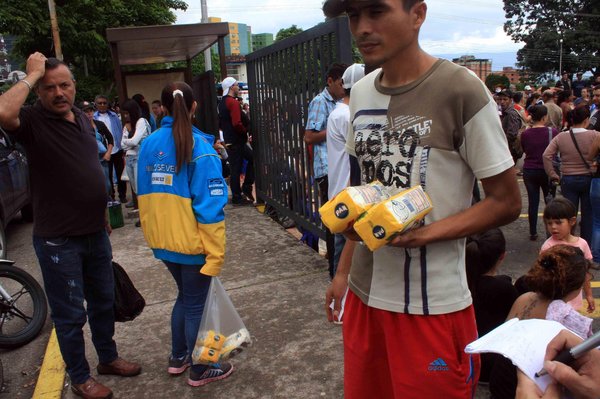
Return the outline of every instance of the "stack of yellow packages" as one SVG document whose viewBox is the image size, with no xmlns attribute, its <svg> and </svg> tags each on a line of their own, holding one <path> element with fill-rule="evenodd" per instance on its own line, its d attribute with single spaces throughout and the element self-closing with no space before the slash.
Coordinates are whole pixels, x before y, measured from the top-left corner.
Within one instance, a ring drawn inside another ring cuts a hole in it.
<svg viewBox="0 0 600 399">
<path fill-rule="evenodd" d="M 358 218 L 372 206 L 390 197 L 384 186 L 380 182 L 375 182 L 364 186 L 348 187 L 340 192 L 333 198 L 323 205 L 319 210 L 322 222 L 327 226 L 332 233 L 338 234 L 350 229 Z"/>
<path fill-rule="evenodd" d="M 226 337 L 222 334 L 218 333 L 214 330 L 210 330 L 198 337 L 192 355 L 192 360 L 194 364 L 213 364 L 223 360 L 229 358 L 242 351 L 243 347 L 245 347 L 250 340 L 250 335 L 247 329 L 244 328 Z"/>
<path fill-rule="evenodd" d="M 355 231 L 359 235 L 370 250 L 373 251 L 388 243 L 395 235 L 406 231 L 418 225 L 423 219 L 433 208 L 430 198 L 419 185 L 399 193 L 373 206 L 360 216 L 353 226 Z"/>
</svg>

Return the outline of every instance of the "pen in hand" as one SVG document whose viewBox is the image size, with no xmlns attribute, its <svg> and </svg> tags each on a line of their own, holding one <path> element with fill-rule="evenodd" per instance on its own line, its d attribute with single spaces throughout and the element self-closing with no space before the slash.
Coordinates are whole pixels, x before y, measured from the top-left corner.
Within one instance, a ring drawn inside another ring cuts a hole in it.
<svg viewBox="0 0 600 399">
<path fill-rule="evenodd" d="M 557 361 L 567 365 L 571 365 L 574 361 L 589 351 L 596 348 L 600 345 L 600 331 L 599 331 L 593 335 L 579 344 L 569 349 L 563 349 L 552 361 Z M 535 373 L 535 377 L 541 377 L 547 374 L 546 370 L 542 368 L 539 372 Z"/>
</svg>

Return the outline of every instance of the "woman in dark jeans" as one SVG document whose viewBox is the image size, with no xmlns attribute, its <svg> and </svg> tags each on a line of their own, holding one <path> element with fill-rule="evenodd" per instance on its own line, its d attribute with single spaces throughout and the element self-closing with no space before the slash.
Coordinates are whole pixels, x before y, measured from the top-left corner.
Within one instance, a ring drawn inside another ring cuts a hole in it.
<svg viewBox="0 0 600 399">
<path fill-rule="evenodd" d="M 544 169 L 542 154 L 550 142 L 552 138 L 558 134 L 556 129 L 546 127 L 547 117 L 547 107 L 543 105 L 534 105 L 529 107 L 528 111 L 532 119 L 532 127 L 523 132 L 521 138 L 521 143 L 525 156 L 523 171 L 524 184 L 527 190 L 528 202 L 528 215 L 530 240 L 534 241 L 537 240 L 537 225 L 540 196 L 540 188 L 546 201 L 549 191 L 549 179 Z"/>
</svg>

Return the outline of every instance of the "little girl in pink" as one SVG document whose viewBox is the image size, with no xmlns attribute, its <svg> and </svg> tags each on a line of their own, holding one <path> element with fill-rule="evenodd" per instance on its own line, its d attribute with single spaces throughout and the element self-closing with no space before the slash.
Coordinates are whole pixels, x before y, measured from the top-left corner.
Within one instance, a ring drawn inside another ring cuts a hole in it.
<svg viewBox="0 0 600 399">
<path fill-rule="evenodd" d="M 586 259 L 591 260 L 592 254 L 589 245 L 583 238 L 572 235 L 572 230 L 576 223 L 577 217 L 576 210 L 572 202 L 564 198 L 555 198 L 545 207 L 543 217 L 548 233 L 552 235 L 543 243 L 540 253 L 556 245 L 563 244 L 573 246 L 581 249 Z M 587 311 L 591 313 L 595 310 L 595 304 L 590 283 L 591 275 L 587 272 L 587 277 L 583 286 L 582 291 L 588 304 Z M 582 295 L 581 293 L 568 302 L 575 310 L 581 309 L 583 305 Z"/>
</svg>

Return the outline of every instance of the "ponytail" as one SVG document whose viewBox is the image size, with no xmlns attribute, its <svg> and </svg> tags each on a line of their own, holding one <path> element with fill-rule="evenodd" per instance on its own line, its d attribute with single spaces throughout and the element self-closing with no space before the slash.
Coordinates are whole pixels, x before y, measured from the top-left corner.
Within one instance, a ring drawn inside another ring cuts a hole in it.
<svg viewBox="0 0 600 399">
<path fill-rule="evenodd" d="M 161 96 L 162 105 L 167 109 L 168 113 L 173 119 L 172 135 L 175 143 L 176 157 L 176 172 L 178 173 L 185 164 L 191 161 L 193 145 L 192 126 L 190 118 L 190 112 L 194 101 L 192 90 L 185 82 L 175 82 L 166 86 L 163 90 Z"/>
</svg>

